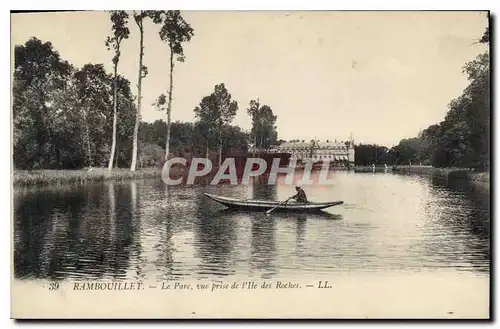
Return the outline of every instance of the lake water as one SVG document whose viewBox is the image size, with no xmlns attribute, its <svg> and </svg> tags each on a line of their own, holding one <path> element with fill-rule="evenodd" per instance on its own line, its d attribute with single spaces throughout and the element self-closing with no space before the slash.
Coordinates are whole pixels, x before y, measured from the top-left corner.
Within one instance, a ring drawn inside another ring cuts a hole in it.
<svg viewBox="0 0 500 329">
<path fill-rule="evenodd" d="M 247 186 L 167 186 L 160 180 L 153 180 L 35 189 L 14 189 L 14 273 L 17 280 L 97 278 L 165 280 L 208 279 L 233 277 L 258 278 L 300 278 L 304 276 L 350 274 L 359 276 L 389 272 L 414 273 L 424 271 L 442 271 L 489 277 L 490 255 L 490 225 L 489 192 L 472 188 L 465 181 L 384 173 L 335 172 L 332 186 L 304 186 L 311 201 L 343 200 L 345 204 L 327 209 L 325 215 L 301 214 L 272 214 L 232 212 L 203 196 L 204 191 L 234 197 L 283 200 L 295 193 L 292 185 L 280 184 L 272 186 L 255 181 Z"/>
</svg>

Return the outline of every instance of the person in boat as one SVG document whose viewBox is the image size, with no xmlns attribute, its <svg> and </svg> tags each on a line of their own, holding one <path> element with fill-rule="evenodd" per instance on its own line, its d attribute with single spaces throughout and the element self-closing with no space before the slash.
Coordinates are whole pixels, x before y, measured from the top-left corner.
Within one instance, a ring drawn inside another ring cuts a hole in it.
<svg viewBox="0 0 500 329">
<path fill-rule="evenodd" d="M 308 202 L 306 194 L 303 189 L 299 186 L 295 186 L 297 193 L 289 199 L 293 200 L 291 199 L 296 200 L 297 203 L 306 203 Z"/>
</svg>

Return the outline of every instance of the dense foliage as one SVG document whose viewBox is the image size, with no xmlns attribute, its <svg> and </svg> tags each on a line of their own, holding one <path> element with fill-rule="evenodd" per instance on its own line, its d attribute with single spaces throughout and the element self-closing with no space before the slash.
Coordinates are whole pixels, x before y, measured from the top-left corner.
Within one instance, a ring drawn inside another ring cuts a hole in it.
<svg viewBox="0 0 500 329">
<path fill-rule="evenodd" d="M 113 139 L 114 105 L 114 74 L 107 73 L 102 64 L 88 64 L 78 69 L 62 59 L 51 43 L 32 38 L 23 45 L 15 46 L 15 67 L 13 85 L 14 163 L 15 169 L 76 169 L 86 167 L 105 167 L 109 162 Z M 199 106 L 194 110 L 198 118 L 197 122 L 172 122 L 170 129 L 170 154 L 177 156 L 203 156 L 217 154 L 246 154 L 249 136 L 240 128 L 230 124 L 237 111 L 237 103 L 232 98 L 222 82 L 214 88 L 214 93 L 203 98 Z M 114 167 L 129 167 L 132 159 L 132 150 L 136 112 L 135 98 L 130 90 L 130 81 L 118 74 L 116 79 L 117 103 L 116 147 Z M 137 167 L 159 166 L 165 159 L 167 124 L 162 119 L 151 123 L 141 122 L 139 130 Z"/>
<path fill-rule="evenodd" d="M 171 123 L 171 133 L 170 146 L 171 156 L 192 157 L 190 156 L 203 157 L 207 156 L 207 141 L 206 137 L 203 133 L 204 129 L 200 122 L 193 123 L 176 121 Z M 150 123 L 142 122 L 140 130 L 140 139 L 144 145 L 148 145 L 148 155 L 144 154 L 144 161 L 151 163 L 163 161 L 167 129 L 166 121 L 160 119 Z M 222 145 L 222 154 L 246 154 L 248 136 L 239 127 L 227 124 L 224 128 L 225 139 Z M 219 151 L 217 148 L 209 148 L 209 157 L 215 157 Z M 209 145 L 217 145 L 218 140 L 216 135 L 212 135 L 209 141 Z"/>
<path fill-rule="evenodd" d="M 356 164 L 363 165 L 380 164 L 384 163 L 398 165 L 416 164 L 431 165 L 437 167 L 457 167 L 472 168 L 483 171 L 489 170 L 490 164 L 490 60 L 489 51 L 486 51 L 464 66 L 463 71 L 467 76 L 469 83 L 460 96 L 449 103 L 449 109 L 443 121 L 430 126 L 424 130 L 416 137 L 401 140 L 398 145 L 394 147 L 385 154 L 384 148 L 373 145 L 357 145 L 356 150 Z M 489 44 L 489 31 L 488 28 L 478 43 Z"/>
<path fill-rule="evenodd" d="M 373 164 L 389 164 L 395 161 L 394 160 L 389 152 L 388 148 L 384 146 L 375 145 L 367 144 L 360 144 L 355 146 L 355 165 L 364 166 L 370 166 Z"/>
<path fill-rule="evenodd" d="M 79 69 L 61 59 L 59 54 L 53 48 L 51 43 L 32 38 L 23 45 L 15 46 L 15 66 L 13 86 L 14 164 L 16 168 L 29 169 L 80 168 L 86 166 L 105 166 L 109 158 L 111 140 L 113 109 L 113 76 L 107 73 L 101 64 L 88 64 Z M 129 161 L 130 151 L 130 140 L 133 124 L 134 100 L 130 88 L 130 82 L 122 77 L 118 77 L 117 84 L 119 125 L 117 133 L 117 162 L 122 163 Z"/>
<path fill-rule="evenodd" d="M 138 98 L 132 94 L 130 81 L 115 73 L 120 53 L 119 42 L 129 36 L 124 26 L 127 17 L 121 12 L 112 12 L 111 18 L 114 23 L 113 38 L 108 37 L 107 45 L 114 49 L 114 73 L 107 73 L 102 64 L 88 64 L 80 68 L 75 67 L 63 59 L 50 43 L 33 38 L 15 48 L 13 90 L 13 160 L 16 169 L 74 169 L 86 167 L 104 167 L 113 162 L 115 167 L 134 167 L 134 140 L 138 139 L 137 156 L 137 167 L 156 166 L 164 161 L 165 154 L 179 156 L 216 156 L 220 158 L 228 154 L 245 154 L 249 145 L 264 150 L 279 142 L 276 124 L 277 117 L 269 105 L 262 105 L 259 100 L 251 100 L 246 111 L 252 120 L 252 128 L 248 133 L 231 124 L 239 107 L 223 83 L 216 85 L 212 93 L 202 98 L 199 104 L 194 110 L 196 122 L 170 122 L 171 94 L 159 96 L 158 109 L 167 111 L 167 122 L 160 120 L 150 123 L 141 122 L 137 128 Z M 356 145 L 355 161 L 357 165 L 385 164 L 394 165 L 414 163 L 444 167 L 465 167 L 488 171 L 490 163 L 490 54 L 486 51 L 464 66 L 463 70 L 469 81 L 461 96 L 450 102 L 448 111 L 443 121 L 424 130 L 416 137 L 402 140 L 392 149 L 376 145 Z M 176 12 L 162 12 L 157 15 L 145 11 L 157 23 L 162 23 L 163 40 L 178 40 L 171 52 L 183 60 L 181 43 L 189 41 L 192 31 Z M 477 43 L 489 44 L 489 29 Z M 141 62 L 141 71 L 148 72 Z"/>
<path fill-rule="evenodd" d="M 251 117 L 252 121 L 251 137 L 252 143 L 256 148 L 267 149 L 276 144 L 278 139 L 276 123 L 277 117 L 273 112 L 270 106 L 266 105 L 261 105 L 259 99 L 255 100 L 251 100 L 247 112 L 250 117 Z"/>
</svg>

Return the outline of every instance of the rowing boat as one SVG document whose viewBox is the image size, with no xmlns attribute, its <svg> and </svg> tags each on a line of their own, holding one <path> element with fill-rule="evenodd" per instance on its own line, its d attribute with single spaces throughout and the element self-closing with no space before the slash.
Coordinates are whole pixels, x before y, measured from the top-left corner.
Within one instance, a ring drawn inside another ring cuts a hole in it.
<svg viewBox="0 0 500 329">
<path fill-rule="evenodd" d="M 343 201 L 323 202 L 313 202 L 303 203 L 291 202 L 285 203 L 278 201 L 257 200 L 249 199 L 239 199 L 204 193 L 206 197 L 223 205 L 229 208 L 256 211 L 266 211 L 276 207 L 275 211 L 309 212 L 315 212 L 330 207 L 343 204 Z"/>
</svg>

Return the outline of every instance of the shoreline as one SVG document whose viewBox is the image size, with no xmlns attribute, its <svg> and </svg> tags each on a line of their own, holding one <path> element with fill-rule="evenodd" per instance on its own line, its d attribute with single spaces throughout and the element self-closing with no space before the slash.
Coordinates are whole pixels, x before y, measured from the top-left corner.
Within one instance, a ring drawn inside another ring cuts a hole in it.
<svg viewBox="0 0 500 329">
<path fill-rule="evenodd" d="M 78 170 L 14 170 L 12 177 L 13 187 L 51 186 L 70 185 L 76 185 L 112 181 L 121 181 L 123 182 L 137 180 L 161 178 L 161 170 L 154 167 L 150 167 L 131 171 L 127 168 L 116 168 L 109 172 L 107 168 L 94 168 L 90 171 L 82 169 Z M 464 179 L 477 186 L 490 189 L 490 172 L 483 172 L 479 173 L 467 169 L 459 168 L 438 168 L 427 166 L 405 166 L 403 167 L 388 167 L 386 171 L 384 168 L 376 167 L 375 172 L 389 172 L 405 174 L 415 174 L 425 176 L 437 176 L 445 178 Z M 180 168 L 171 172 L 171 176 L 176 176 L 185 171 Z M 368 172 L 367 168 L 355 168 L 354 172 Z"/>
<path fill-rule="evenodd" d="M 110 172 L 105 168 L 93 168 L 91 171 L 82 169 L 78 170 L 69 170 L 65 169 L 57 170 L 14 170 L 12 177 L 12 181 L 13 187 L 55 186 L 66 185 L 78 185 L 82 184 L 103 182 L 110 181 L 128 181 L 144 179 L 152 179 L 161 177 L 161 170 L 153 167 L 151 168 L 144 168 L 133 171 L 127 168 L 115 168 Z"/>
<path fill-rule="evenodd" d="M 428 166 L 405 166 L 403 167 L 399 167 L 391 168 L 391 171 L 397 173 L 412 174 L 416 174 L 424 176 L 436 176 L 445 178 L 462 179 L 466 180 L 476 186 L 489 189 L 490 187 L 490 172 L 476 172 L 472 170 L 464 168 L 439 168 Z"/>
</svg>

